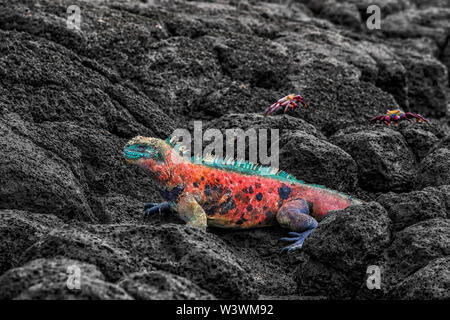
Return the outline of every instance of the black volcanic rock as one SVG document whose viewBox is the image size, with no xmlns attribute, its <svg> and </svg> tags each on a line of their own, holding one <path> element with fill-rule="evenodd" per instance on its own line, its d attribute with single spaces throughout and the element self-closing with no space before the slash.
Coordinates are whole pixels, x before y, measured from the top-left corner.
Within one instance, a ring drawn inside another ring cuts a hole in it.
<svg viewBox="0 0 450 320">
<path fill-rule="evenodd" d="M 445 208 L 446 208 L 447 212 L 447 218 L 450 218 L 450 185 L 444 185 L 446 186 L 442 186 L 438 187 L 438 189 L 441 193 L 441 197 Z"/>
<path fill-rule="evenodd" d="M 410 51 L 398 50 L 398 54 L 397 58 L 401 61 L 407 72 L 406 78 L 407 94 L 407 99 L 401 107 L 414 113 L 419 113 L 427 117 L 433 116 L 438 117 L 446 115 L 447 111 L 448 72 L 445 66 L 434 58 L 425 55 Z"/>
<path fill-rule="evenodd" d="M 9 269 L 20 265 L 20 257 L 23 252 L 53 229 L 62 227 L 63 223 L 54 215 L 34 214 L 26 211 L 10 210 L 0 210 L 0 235 L 1 239 L 0 246 L 0 275 Z"/>
<path fill-rule="evenodd" d="M 6 183 L 2 183 L 0 187 L 0 208 L 19 209 L 49 213 L 82 220 L 92 220 L 92 213 L 80 186 L 74 175 L 61 159 L 50 156 L 48 151 L 38 146 L 28 139 L 16 134 L 4 122 L 0 122 L 0 131 L 2 138 L 0 143 L 2 151 L 0 157 L 0 174 Z"/>
<path fill-rule="evenodd" d="M 0 296 L 4 299 L 244 299 L 271 298 L 448 299 L 448 276 L 450 197 L 450 130 L 448 126 L 450 47 L 449 2 L 442 0 L 413 0 L 187 1 L 160 1 L 0 0 Z M 249 230 L 229 230 L 210 228 L 205 232 L 189 228 L 174 214 L 141 218 L 144 203 L 163 201 L 148 173 L 123 161 L 123 145 L 136 135 L 166 138 L 177 128 L 192 129 L 193 120 L 203 120 L 203 129 L 279 129 L 279 167 L 300 179 L 344 191 L 369 202 L 329 214 L 305 242 L 303 249 L 285 256 L 279 253 L 288 230 L 278 227 Z M 398 126 L 369 125 L 369 120 L 394 108 L 425 115 L 432 125 L 402 123 Z M 292 93 L 301 94 L 309 106 L 264 118 L 264 110 L 278 99 Z M 367 7 L 374 3 L 382 9 L 382 30 L 369 30 L 366 25 Z M 366 289 L 367 266 L 376 265 L 382 270 L 382 291 Z M 75 264 L 82 269 L 82 290 L 76 292 L 67 288 L 67 268 Z M 81 10 L 81 30 L 67 28 L 68 6 L 77 4 Z"/>
<path fill-rule="evenodd" d="M 328 213 L 317 229 L 313 232 L 304 245 L 304 259 L 296 269 L 296 278 L 300 292 L 307 295 L 316 295 L 337 298 L 352 297 L 364 281 L 366 269 L 371 264 L 379 265 L 384 262 L 381 253 L 389 244 L 391 237 L 391 222 L 386 211 L 377 203 L 371 202 L 361 205 L 353 206 L 341 211 L 333 211 Z"/>
<path fill-rule="evenodd" d="M 70 121 L 99 129 L 104 129 L 114 133 L 119 136 L 131 137 L 139 132 L 150 135 L 165 136 L 172 131 L 171 120 L 160 111 L 156 106 L 152 107 L 152 113 L 147 112 L 150 105 L 154 104 L 149 98 L 131 88 L 116 84 L 116 80 L 110 80 L 103 70 L 98 70 L 94 67 L 95 63 L 77 55 L 66 48 L 53 42 L 14 31 L 0 31 L 2 40 L 2 53 L 0 71 L 3 82 L 0 92 L 5 101 L 0 114 L 17 113 L 26 121 L 40 123 L 47 121 L 55 122 Z"/>
<path fill-rule="evenodd" d="M 393 298 L 397 299 L 418 300 L 431 300 L 429 299 L 448 300 L 450 297 L 450 257 L 444 257 L 432 261 L 427 265 L 406 278 L 393 289 L 391 294 Z"/>
<path fill-rule="evenodd" d="M 229 114 L 211 121 L 207 124 L 206 128 L 211 128 L 222 129 L 220 130 L 239 128 L 244 130 L 253 129 L 257 130 L 262 129 L 266 129 L 270 132 L 270 129 L 278 129 L 282 139 L 293 131 L 302 131 L 306 133 L 325 140 L 325 136 L 311 124 L 302 119 L 288 115 L 278 115 L 266 117 L 262 114 L 253 113 L 247 114 L 240 114 Z"/>
<path fill-rule="evenodd" d="M 450 27 L 449 19 L 450 15 L 450 9 L 444 8 L 440 8 L 437 6 L 432 6 L 425 8 L 413 8 L 390 15 L 384 21 L 383 32 L 389 36 L 396 37 L 409 38 L 428 37 L 440 44 L 445 43 Z"/>
<path fill-rule="evenodd" d="M 248 267 L 233 255 L 231 250 L 226 247 L 221 240 L 212 234 L 203 232 L 199 230 L 175 224 L 167 224 L 158 226 L 143 226 L 123 225 L 103 227 L 96 227 L 98 233 L 104 237 L 109 237 L 109 242 L 114 243 L 114 247 L 121 252 L 126 252 L 127 257 L 137 266 L 148 268 L 157 268 L 186 278 L 210 292 L 218 298 L 228 299 L 233 298 L 246 299 L 255 298 L 256 294 L 252 282 L 252 277 Z"/>
<path fill-rule="evenodd" d="M 122 287 L 131 295 L 136 299 L 143 300 L 175 300 L 207 300 L 214 299 L 214 296 L 213 296 L 190 281 L 185 278 L 161 271 L 155 271 L 149 272 L 132 273 L 125 278 L 119 281 L 119 285 Z"/>
<path fill-rule="evenodd" d="M 388 212 L 396 230 L 401 230 L 405 228 L 421 221 L 436 218 L 447 218 L 447 213 L 445 205 L 443 201 L 443 196 L 436 188 L 427 188 L 421 191 L 414 191 L 410 193 L 395 194 L 391 192 L 380 196 L 377 201 L 385 207 Z"/>
<path fill-rule="evenodd" d="M 385 283 L 388 288 L 392 288 L 421 268 L 426 267 L 432 260 L 445 257 L 450 254 L 450 220 L 439 218 L 419 222 L 395 234 L 394 240 L 386 251 L 386 255 L 388 260 L 385 271 Z"/>
<path fill-rule="evenodd" d="M 96 265 L 109 281 L 116 281 L 126 274 L 135 270 L 135 266 L 125 250 L 115 247 L 111 242 L 84 231 L 74 229 L 65 230 L 55 230 L 44 236 L 38 241 L 24 251 L 19 260 L 23 263 L 43 257 L 47 258 L 64 257 Z"/>
<path fill-rule="evenodd" d="M 419 179 L 421 186 L 437 186 L 446 185 L 450 184 L 450 149 L 446 148 L 440 148 L 430 154 L 421 161 L 419 168 Z"/>
<path fill-rule="evenodd" d="M 413 187 L 416 164 L 414 156 L 408 147 L 405 140 L 401 134 L 388 128 L 380 128 L 382 129 L 369 131 L 364 130 L 348 133 L 341 133 L 334 136 L 331 141 L 350 154 L 356 162 L 358 166 L 358 175 L 361 186 L 369 190 L 377 190 L 381 191 L 394 190 L 407 190 Z"/>
<path fill-rule="evenodd" d="M 434 145 L 438 143 L 439 140 L 435 134 L 429 130 L 425 128 L 413 125 L 415 126 L 407 126 L 400 129 L 401 134 L 403 135 L 410 149 L 412 150 L 419 160 L 421 160 L 427 155 Z"/>
<path fill-rule="evenodd" d="M 18 268 L 11 269 L 0 277 L 0 299 L 13 299 L 26 300 L 30 299 L 35 300 L 39 299 L 50 300 L 68 299 L 91 300 L 102 299 L 129 300 L 133 298 L 116 284 L 106 282 L 105 278 L 95 265 L 83 263 L 79 261 L 62 258 L 56 258 L 52 259 L 40 259 L 34 260 Z M 71 289 L 70 285 L 77 285 L 73 283 L 68 284 L 69 277 L 74 274 L 75 267 L 79 270 L 80 280 L 78 289 L 75 286 Z"/>
</svg>

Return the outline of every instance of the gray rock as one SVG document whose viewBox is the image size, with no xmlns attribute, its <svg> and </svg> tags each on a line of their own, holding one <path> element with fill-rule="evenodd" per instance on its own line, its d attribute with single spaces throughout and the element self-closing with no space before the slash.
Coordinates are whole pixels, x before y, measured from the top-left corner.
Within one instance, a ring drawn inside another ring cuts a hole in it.
<svg viewBox="0 0 450 320">
<path fill-rule="evenodd" d="M 0 187 L 0 208 L 21 209 L 44 213 L 51 213 L 66 218 L 74 218 L 82 220 L 93 220 L 93 215 L 81 186 L 71 171 L 60 158 L 52 156 L 51 153 L 24 137 L 14 133 L 4 122 L 0 121 L 0 133 L 2 137 L 0 144 L 2 151 L 0 157 L 0 173 L 2 180 Z"/>
<path fill-rule="evenodd" d="M 450 257 L 444 257 L 432 261 L 427 265 L 406 278 L 393 289 L 391 295 L 394 299 L 415 300 L 448 300 L 450 297 Z"/>
<path fill-rule="evenodd" d="M 103 69 L 97 68 L 95 62 L 80 56 L 62 46 L 42 38 L 35 38 L 27 34 L 14 31 L 1 31 L 2 47 L 4 54 L 1 59 L 0 74 L 6 86 L 0 86 L 0 92 L 7 103 L 3 103 L 2 114 L 9 113 L 17 113 L 26 121 L 41 123 L 45 121 L 57 122 L 62 121 L 71 121 L 82 123 L 84 127 L 91 127 L 107 130 L 121 136 L 132 136 L 138 133 L 163 137 L 172 131 L 173 121 L 161 112 L 156 105 L 143 94 L 127 87 L 114 83 L 118 80 L 110 79 Z M 24 61 L 18 66 L 15 61 Z M 151 105 L 152 112 L 148 112 Z"/>
<path fill-rule="evenodd" d="M 333 3 L 342 4 L 350 4 L 356 6 L 361 14 L 366 12 L 368 6 L 375 4 L 375 5 L 379 6 L 384 14 L 388 15 L 401 10 L 404 10 L 411 7 L 412 5 L 409 0 L 318 0 L 301 0 L 301 2 L 304 2 L 316 12 L 323 9 L 326 6 Z"/>
<path fill-rule="evenodd" d="M 309 236 L 304 245 L 304 253 L 309 256 L 296 268 L 296 277 L 300 292 L 306 295 L 323 295 L 336 298 L 352 297 L 365 279 L 365 273 L 368 266 L 373 264 L 379 265 L 384 261 L 380 254 L 389 243 L 391 238 L 391 222 L 386 211 L 378 203 L 372 202 L 361 205 L 352 206 L 344 210 L 329 212 L 316 230 Z"/>
<path fill-rule="evenodd" d="M 146 272 L 134 273 L 119 281 L 118 283 L 125 291 L 136 299 L 145 300 L 206 300 L 215 299 L 212 295 L 185 278 L 161 271 L 154 271 L 152 272 Z"/>
<path fill-rule="evenodd" d="M 448 42 L 446 46 L 442 49 L 441 58 L 440 58 L 443 64 L 447 67 L 447 71 L 450 70 L 450 42 Z M 449 75 L 450 77 L 450 74 Z M 450 82 L 450 79 L 449 80 Z"/>
<path fill-rule="evenodd" d="M 284 76 L 288 70 L 288 63 L 286 63 L 289 58 L 284 52 L 280 51 L 276 43 L 270 41 L 257 39 L 245 35 L 234 35 L 234 38 L 226 37 L 213 37 L 215 38 L 205 37 L 203 40 L 215 50 L 223 73 L 229 76 L 233 79 L 248 83 L 253 86 L 267 89 L 271 88 L 278 89 L 284 86 Z"/>
<path fill-rule="evenodd" d="M 275 296 L 289 296 L 297 293 L 297 285 L 292 276 L 293 271 L 298 264 L 295 255 L 290 256 L 280 255 L 280 250 L 287 244 L 279 239 L 287 236 L 288 229 L 277 227 L 270 228 L 264 228 L 244 230 L 236 230 L 232 232 L 225 229 L 216 229 L 210 228 L 207 232 L 212 232 L 225 242 L 229 247 L 235 257 L 249 270 L 254 270 L 250 273 L 252 280 L 252 286 L 256 289 L 259 294 L 258 300 L 264 295 Z"/>
<path fill-rule="evenodd" d="M 242 264 L 220 239 L 209 233 L 182 225 L 166 224 L 158 226 L 140 226 L 126 225 L 103 228 L 98 227 L 100 233 L 110 236 L 119 248 L 127 248 L 127 255 L 133 258 L 136 264 L 146 268 L 152 267 L 184 277 L 208 291 L 218 298 L 233 299 L 256 298 L 256 293 L 252 283 L 252 276 L 248 267 Z"/>
<path fill-rule="evenodd" d="M 325 4 L 320 12 L 320 16 L 327 19 L 336 24 L 347 26 L 357 30 L 360 30 L 362 27 L 362 23 L 360 14 L 356 5 L 349 3 L 342 3 L 330 2 Z"/>
<path fill-rule="evenodd" d="M 68 300 L 94 300 L 103 299 L 108 300 L 112 299 L 117 300 L 129 300 L 133 298 L 116 284 L 106 282 L 103 275 L 96 266 L 75 260 L 60 258 L 52 259 L 36 259 L 18 268 L 11 269 L 0 277 L 0 299 L 39 300 L 57 300 L 61 299 Z M 77 277 L 78 273 L 79 269 L 79 288 L 76 287 L 77 280 L 71 281 L 70 277 Z"/>
<path fill-rule="evenodd" d="M 414 153 L 419 160 L 422 160 L 428 153 L 431 149 L 439 140 L 434 133 L 427 129 L 416 125 L 409 125 L 400 129 L 401 134 L 403 135 L 409 147 Z"/>
<path fill-rule="evenodd" d="M 387 16 L 396 12 L 405 10 L 412 7 L 413 5 L 410 0 L 336 0 L 339 2 L 345 2 L 354 3 L 358 8 L 362 12 L 366 12 L 368 7 L 371 5 L 375 5 L 379 6 L 383 14 Z"/>
<path fill-rule="evenodd" d="M 449 3 L 441 0 L 372 0 L 230 1 L 90 1 L 68 0 L 54 1 L 0 0 L 0 217 L 0 278 L 9 298 L 127 299 L 216 297 L 226 299 L 318 297 L 373 299 L 425 297 L 444 298 L 447 263 L 447 224 L 450 212 L 447 127 L 449 48 Z M 165 138 L 176 128 L 192 128 L 192 120 L 208 121 L 204 128 L 280 128 L 281 168 L 303 179 L 383 202 L 388 212 L 374 202 L 330 214 L 306 242 L 303 250 L 287 256 L 278 254 L 287 231 L 279 227 L 237 231 L 210 229 L 206 233 L 186 227 L 173 214 L 141 220 L 143 203 L 162 201 L 147 172 L 124 163 L 122 149 L 127 140 L 137 135 Z M 432 126 L 401 124 L 395 128 L 369 127 L 368 120 L 394 107 L 431 117 Z M 309 105 L 282 116 L 263 117 L 264 109 L 290 92 L 301 94 Z M 86 286 L 79 292 L 68 291 L 65 285 L 70 258 L 82 267 Z M 373 264 L 382 268 L 382 291 L 366 289 L 366 268 Z M 366 29 L 367 7 L 374 3 L 382 9 L 382 30 Z M 81 30 L 67 28 L 67 7 L 78 4 L 82 10 Z M 410 192 L 429 185 L 437 187 Z M 122 288 L 116 281 L 127 279 Z M 394 195 L 391 191 L 410 193 Z"/>
<path fill-rule="evenodd" d="M 18 266 L 21 254 L 32 245 L 54 228 L 62 227 L 63 223 L 54 215 L 34 214 L 30 212 L 14 210 L 0 210 L 0 274 L 2 274 L 7 270 Z"/>
<path fill-rule="evenodd" d="M 369 119 L 375 115 L 384 113 L 387 106 L 394 106 L 398 104 L 391 95 L 381 90 L 375 86 L 379 70 L 376 60 L 365 50 L 364 46 L 330 31 L 322 32 L 313 28 L 305 28 L 302 34 L 289 34 L 276 40 L 293 52 L 295 64 L 291 64 L 294 74 L 286 77 L 295 91 L 302 94 L 309 106 L 307 109 L 298 108 L 296 113 L 328 136 L 339 130 L 355 124 L 366 124 Z M 393 74 L 390 79 L 395 79 L 397 75 Z"/>
<path fill-rule="evenodd" d="M 401 105 L 405 110 L 421 114 L 425 116 L 441 117 L 447 114 L 447 102 L 448 72 L 446 67 L 435 58 L 414 52 L 402 50 L 398 50 L 398 58 L 404 66 L 407 72 L 406 76 L 407 96 L 406 105 Z"/>
<path fill-rule="evenodd" d="M 252 113 L 248 114 L 228 114 L 217 119 L 210 121 L 206 126 L 206 128 L 213 128 L 222 130 L 227 129 L 240 128 L 243 130 L 253 129 L 257 130 L 262 129 L 266 129 L 270 132 L 270 129 L 279 129 L 280 137 L 284 140 L 288 140 L 282 137 L 288 136 L 294 131 L 302 131 L 307 134 L 312 135 L 320 139 L 326 139 L 324 135 L 311 124 L 300 118 L 297 118 L 286 114 L 282 116 L 278 115 L 266 117 L 261 113 Z"/>
<path fill-rule="evenodd" d="M 382 30 L 386 35 L 391 36 L 406 38 L 428 37 L 434 40 L 441 45 L 445 43 L 450 27 L 449 19 L 450 15 L 450 9 L 441 8 L 432 6 L 419 9 L 413 8 L 390 15 L 385 19 L 383 21 L 383 26 Z"/>
<path fill-rule="evenodd" d="M 358 166 L 358 176 L 361 187 L 366 189 L 383 191 L 390 190 L 407 190 L 411 188 L 414 180 L 415 168 L 416 165 L 414 156 L 408 147 L 402 135 L 399 133 L 387 128 L 381 128 L 381 129 L 369 131 L 359 131 L 352 133 L 335 135 L 330 141 L 349 153 L 356 162 Z"/>
<path fill-rule="evenodd" d="M 450 7 L 450 3 L 448 1 L 444 0 L 411 0 L 411 2 L 420 8 L 427 7 Z"/>
<path fill-rule="evenodd" d="M 404 107 L 408 106 L 409 101 L 408 94 L 409 94 L 407 82 L 408 82 L 407 70 L 392 47 L 382 43 L 376 43 L 365 41 L 357 43 L 357 47 L 362 51 L 365 52 L 376 62 L 377 68 L 376 80 L 375 81 L 376 86 L 393 95 L 396 101 L 400 106 Z M 389 109 L 391 106 L 386 105 L 384 109 Z"/>
<path fill-rule="evenodd" d="M 423 159 L 419 166 L 419 179 L 421 187 L 432 186 L 439 186 L 446 185 L 450 184 L 450 149 L 445 148 L 441 148 L 431 153 Z"/>
<path fill-rule="evenodd" d="M 136 266 L 128 255 L 127 251 L 117 247 L 112 243 L 103 238 L 85 231 L 77 230 L 77 228 L 72 228 L 67 230 L 61 229 L 57 229 L 49 233 L 27 249 L 23 253 L 19 259 L 22 264 L 35 259 L 44 258 L 48 258 L 63 257 L 88 263 L 97 266 L 105 276 L 108 281 L 117 281 L 125 275 L 136 270 Z"/>
<path fill-rule="evenodd" d="M 447 217 L 450 218 L 450 185 L 446 185 L 436 188 L 441 192 L 441 196 L 445 207 L 447 212 Z"/>
<path fill-rule="evenodd" d="M 434 146 L 430 151 L 431 152 L 438 150 L 436 149 L 445 148 L 450 149 L 450 135 L 448 135 L 444 137 L 436 144 Z"/>
<path fill-rule="evenodd" d="M 436 189 L 432 188 L 427 188 L 421 191 L 414 191 L 410 193 L 404 193 L 398 194 L 392 193 L 384 194 L 377 198 L 377 202 L 383 205 L 387 210 L 396 230 L 401 230 L 418 222 L 435 218 L 446 218 L 447 214 L 445 205 L 443 201 L 441 193 Z"/>
<path fill-rule="evenodd" d="M 450 254 L 450 220 L 446 219 L 438 218 L 420 222 L 396 233 L 394 240 L 386 251 L 386 256 L 388 261 L 385 273 L 384 282 L 387 288 L 392 288 L 396 285 L 421 268 L 425 267 L 429 262 L 435 259 L 442 258 Z"/>
</svg>

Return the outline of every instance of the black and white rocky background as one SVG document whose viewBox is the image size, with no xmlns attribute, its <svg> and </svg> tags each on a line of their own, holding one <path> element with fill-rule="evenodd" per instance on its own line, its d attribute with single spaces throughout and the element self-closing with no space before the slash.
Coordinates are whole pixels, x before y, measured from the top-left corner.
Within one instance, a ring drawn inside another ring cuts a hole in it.
<svg viewBox="0 0 450 320">
<path fill-rule="evenodd" d="M 313 297 L 356 299 L 450 299 L 450 131 L 449 126 L 450 0 L 367 0 L 239 1 L 35 0 L 0 0 L 0 299 L 46 299 L 59 298 L 96 299 L 297 299 Z M 121 153 L 126 141 L 137 134 L 165 138 L 176 128 L 192 127 L 192 120 L 202 119 L 208 128 L 280 128 L 280 168 L 302 179 L 353 194 L 368 203 L 329 214 L 305 243 L 303 250 L 290 255 L 279 255 L 286 229 L 272 228 L 243 231 L 209 230 L 205 232 L 191 229 L 170 215 L 142 220 L 143 203 L 161 201 L 147 173 L 126 164 Z M 369 118 L 383 114 L 390 105 L 430 117 L 432 126 L 403 123 L 396 127 L 368 126 Z M 285 116 L 263 117 L 264 108 L 290 92 L 303 94 L 309 106 Z M 381 30 L 366 29 L 366 8 L 375 2 L 382 10 Z M 381 268 L 381 290 L 368 290 L 366 269 L 372 264 Z M 67 29 L 67 8 L 72 4 L 81 7 L 81 30 Z M 81 269 L 81 290 L 70 290 L 66 284 L 68 267 L 75 265 Z"/>
</svg>

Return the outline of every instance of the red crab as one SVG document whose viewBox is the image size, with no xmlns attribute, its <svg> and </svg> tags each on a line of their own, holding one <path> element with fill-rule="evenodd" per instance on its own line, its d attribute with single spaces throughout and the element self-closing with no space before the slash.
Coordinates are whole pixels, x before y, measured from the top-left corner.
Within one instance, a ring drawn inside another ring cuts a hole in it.
<svg viewBox="0 0 450 320">
<path fill-rule="evenodd" d="M 370 124 L 383 123 L 387 124 L 389 126 L 392 121 L 395 125 L 396 124 L 400 121 L 407 120 L 411 123 L 412 123 L 411 119 L 416 119 L 416 122 L 421 122 L 419 123 L 425 122 L 429 124 L 430 122 L 429 120 L 418 114 L 415 114 L 410 112 L 406 112 L 406 113 L 398 109 L 394 110 L 388 110 L 386 114 L 386 115 L 379 116 L 375 117 L 370 120 Z"/>
<path fill-rule="evenodd" d="M 272 105 L 266 110 L 264 115 L 266 116 L 270 115 L 280 108 L 284 108 L 284 113 L 285 113 L 289 110 L 295 110 L 297 106 L 297 103 L 301 103 L 306 109 L 307 106 L 303 99 L 304 98 L 300 95 L 291 94 L 287 96 L 282 98 Z"/>
</svg>

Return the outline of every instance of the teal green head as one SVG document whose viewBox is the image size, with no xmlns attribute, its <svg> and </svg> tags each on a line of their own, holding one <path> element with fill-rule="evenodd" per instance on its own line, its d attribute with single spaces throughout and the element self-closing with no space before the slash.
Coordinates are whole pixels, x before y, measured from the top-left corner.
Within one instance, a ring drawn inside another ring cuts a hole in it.
<svg viewBox="0 0 450 320">
<path fill-rule="evenodd" d="M 165 158 L 166 150 L 168 146 L 165 141 L 157 138 L 153 138 L 137 136 L 128 142 L 124 148 L 123 154 L 128 162 L 137 164 L 152 163 L 164 162 Z"/>
</svg>

